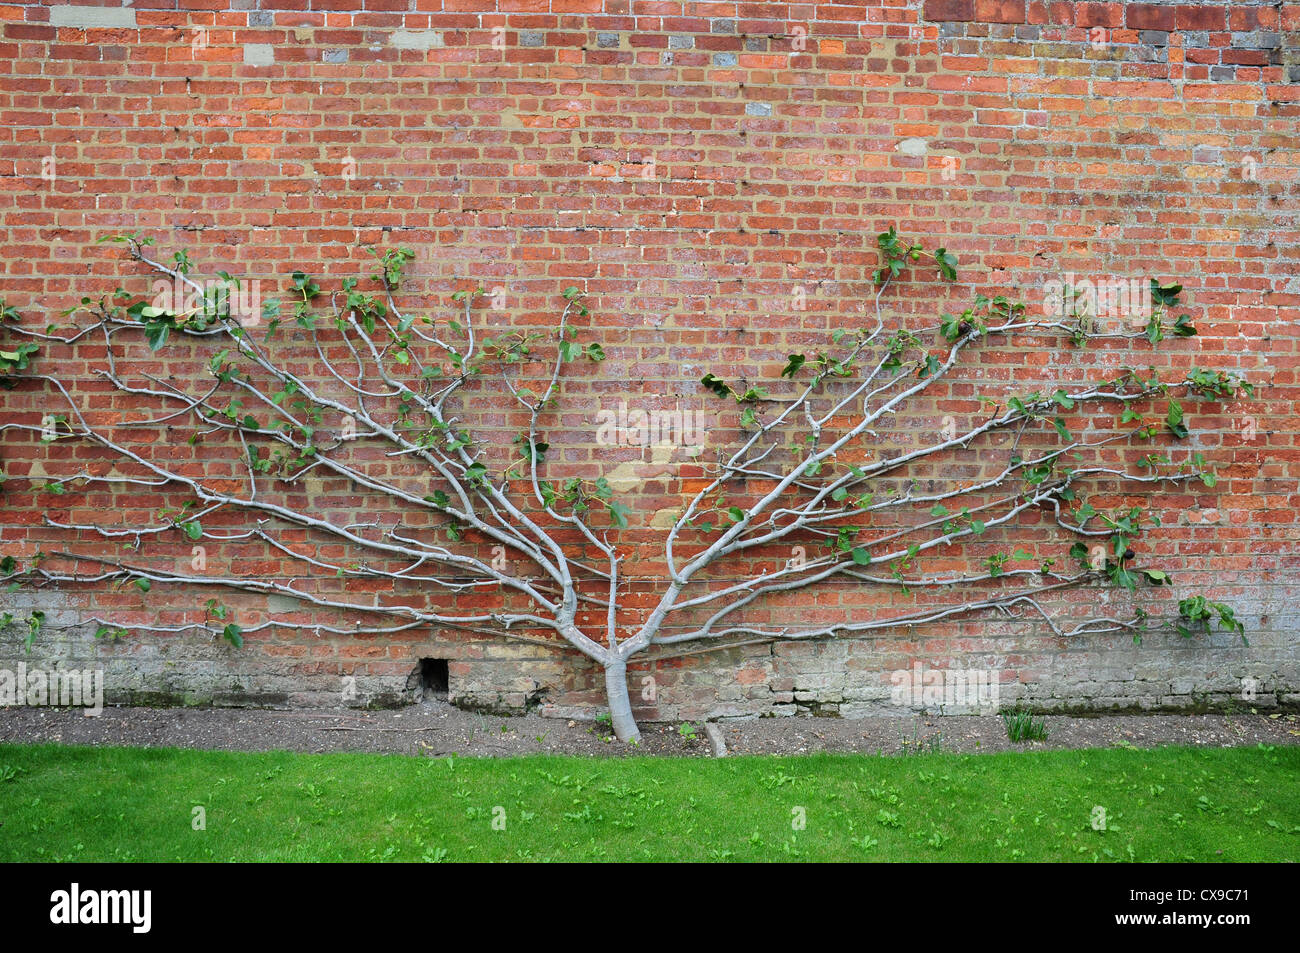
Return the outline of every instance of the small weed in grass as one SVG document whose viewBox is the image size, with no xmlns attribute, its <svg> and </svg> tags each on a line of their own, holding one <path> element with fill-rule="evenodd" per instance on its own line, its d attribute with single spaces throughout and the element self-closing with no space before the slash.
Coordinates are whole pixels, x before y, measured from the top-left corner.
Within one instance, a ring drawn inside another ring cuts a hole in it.
<svg viewBox="0 0 1300 953">
<path fill-rule="evenodd" d="M 1044 720 L 1034 718 L 1030 712 L 1021 709 L 1002 713 L 1009 740 L 1019 742 L 1034 740 L 1044 740 L 1049 736 Z"/>
</svg>

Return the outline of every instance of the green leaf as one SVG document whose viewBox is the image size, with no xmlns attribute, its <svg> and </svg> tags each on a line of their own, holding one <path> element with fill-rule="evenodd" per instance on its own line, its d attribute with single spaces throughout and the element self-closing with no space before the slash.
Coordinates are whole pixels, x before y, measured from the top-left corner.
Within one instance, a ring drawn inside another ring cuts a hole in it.
<svg viewBox="0 0 1300 953">
<path fill-rule="evenodd" d="M 150 322 L 145 325 L 145 334 L 151 350 L 155 352 L 161 349 L 166 342 L 171 326 L 170 322 Z"/>
<path fill-rule="evenodd" d="M 1146 330 L 1146 335 L 1151 344 L 1158 344 L 1164 337 L 1159 312 L 1155 312 L 1151 317 L 1148 322 Z"/>
<path fill-rule="evenodd" d="M 701 384 L 717 396 L 725 398 L 731 396 L 731 391 L 726 383 L 711 373 L 708 373 L 701 380 Z"/>
<path fill-rule="evenodd" d="M 1172 283 L 1165 285 L 1158 284 L 1154 279 L 1150 279 L 1151 295 L 1159 305 L 1172 305 L 1177 303 L 1182 289 L 1180 284 Z"/>
<path fill-rule="evenodd" d="M 1183 410 L 1179 404 L 1175 401 L 1171 401 L 1166 420 L 1167 429 L 1178 439 L 1182 439 L 1188 436 L 1189 432 L 1188 428 L 1183 424 L 1184 416 Z"/>
<path fill-rule="evenodd" d="M 629 526 L 627 516 L 632 512 L 631 508 L 615 501 L 612 501 L 607 504 L 607 510 L 612 521 L 620 529 L 625 529 Z"/>
<path fill-rule="evenodd" d="M 236 648 L 242 648 L 243 644 L 242 629 L 238 625 L 231 623 L 226 626 L 223 631 L 223 637 L 228 641 Z"/>
<path fill-rule="evenodd" d="M 854 563 L 861 565 L 865 565 L 869 564 L 871 560 L 869 555 L 865 549 L 861 547 L 856 547 L 852 549 L 850 554 Z"/>
<path fill-rule="evenodd" d="M 947 341 L 951 342 L 955 341 L 961 335 L 961 329 L 962 319 L 946 312 L 941 314 L 941 323 L 940 330 L 941 334 Z"/>
<path fill-rule="evenodd" d="M 955 280 L 957 276 L 955 268 L 958 264 L 958 260 L 944 248 L 938 248 L 935 252 L 935 260 L 939 267 L 939 271 L 943 278 L 950 281 Z"/>
</svg>

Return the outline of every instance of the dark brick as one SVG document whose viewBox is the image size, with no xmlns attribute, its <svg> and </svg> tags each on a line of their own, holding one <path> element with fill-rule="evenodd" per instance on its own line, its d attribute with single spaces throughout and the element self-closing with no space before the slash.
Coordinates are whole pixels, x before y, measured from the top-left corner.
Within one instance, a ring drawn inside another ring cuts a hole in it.
<svg viewBox="0 0 1300 953">
<path fill-rule="evenodd" d="M 1280 34 L 1258 31 L 1246 33 L 1234 33 L 1231 40 L 1232 47 L 1238 49 L 1277 49 L 1280 45 Z"/>
<path fill-rule="evenodd" d="M 925 0 L 922 12 L 923 18 L 932 22 L 963 21 L 970 21 L 974 19 L 974 0 Z"/>
<path fill-rule="evenodd" d="M 1176 25 L 1175 8 L 1167 5 L 1141 4 L 1134 4 L 1125 6 L 1126 16 L 1125 24 L 1129 29 L 1140 30 L 1155 30 L 1168 33 L 1173 31 Z"/>
<path fill-rule="evenodd" d="M 1177 7 L 1177 29 L 1181 31 L 1190 30 L 1204 31 L 1209 30 L 1225 30 L 1227 21 L 1226 10 L 1223 6 L 1191 6 L 1185 5 Z"/>
<path fill-rule="evenodd" d="M 1256 50 L 1225 50 L 1222 55 L 1221 59 L 1223 63 L 1228 64 L 1255 66 L 1266 66 L 1269 62 L 1268 52 Z"/>
</svg>

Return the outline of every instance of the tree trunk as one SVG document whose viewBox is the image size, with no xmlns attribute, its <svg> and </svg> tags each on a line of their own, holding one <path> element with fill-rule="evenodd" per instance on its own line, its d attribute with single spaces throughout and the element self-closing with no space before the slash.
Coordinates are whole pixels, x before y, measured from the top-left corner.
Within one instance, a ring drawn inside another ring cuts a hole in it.
<svg viewBox="0 0 1300 953">
<path fill-rule="evenodd" d="M 607 695 L 613 729 L 617 738 L 624 743 L 639 743 L 640 733 L 632 714 L 626 676 L 626 663 L 620 659 L 606 664 L 605 675 Z"/>
</svg>

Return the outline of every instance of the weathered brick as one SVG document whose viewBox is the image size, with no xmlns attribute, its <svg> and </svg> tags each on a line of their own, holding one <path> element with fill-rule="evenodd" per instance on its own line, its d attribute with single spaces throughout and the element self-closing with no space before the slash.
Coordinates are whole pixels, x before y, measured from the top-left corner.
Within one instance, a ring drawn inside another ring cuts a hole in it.
<svg viewBox="0 0 1300 953">
<path fill-rule="evenodd" d="M 1177 29 L 1181 31 L 1199 31 L 1222 30 L 1226 28 L 1227 22 L 1227 14 L 1226 7 L 1218 4 L 1207 5 L 1179 5 L 1176 9 L 1176 21 Z"/>
<path fill-rule="evenodd" d="M 1133 3 L 1123 5 L 1125 16 L 1125 24 L 1129 29 L 1155 31 L 1166 33 L 1172 32 L 1177 28 L 1176 9 L 1173 5 Z"/>
<path fill-rule="evenodd" d="M 933 22 L 956 21 L 971 21 L 975 19 L 975 0 L 925 0 L 922 10 L 922 15 L 925 19 Z"/>
</svg>

